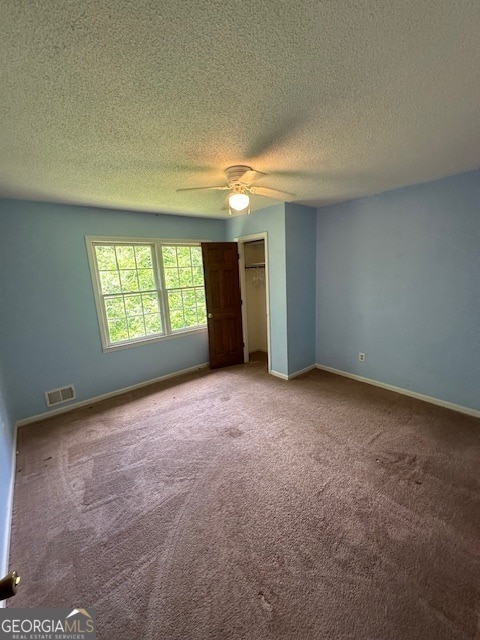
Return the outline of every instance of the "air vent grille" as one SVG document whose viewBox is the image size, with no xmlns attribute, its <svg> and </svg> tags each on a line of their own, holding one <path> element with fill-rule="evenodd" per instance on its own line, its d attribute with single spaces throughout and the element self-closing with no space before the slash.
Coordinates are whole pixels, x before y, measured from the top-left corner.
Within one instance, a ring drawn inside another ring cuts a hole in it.
<svg viewBox="0 0 480 640">
<path fill-rule="evenodd" d="M 68 386 L 60 388 L 45 392 L 46 403 L 48 407 L 52 406 L 69 401 L 76 398 L 76 394 L 73 385 L 68 385 Z"/>
</svg>

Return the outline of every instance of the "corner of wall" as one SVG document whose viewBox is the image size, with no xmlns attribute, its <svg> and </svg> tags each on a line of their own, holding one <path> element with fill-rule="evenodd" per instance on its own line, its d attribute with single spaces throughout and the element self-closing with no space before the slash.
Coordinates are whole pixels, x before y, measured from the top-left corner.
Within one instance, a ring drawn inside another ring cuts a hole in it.
<svg viewBox="0 0 480 640">
<path fill-rule="evenodd" d="M 312 367 L 315 362 L 315 349 L 316 277 L 316 240 L 317 214 L 314 208 L 303 205 L 287 203 L 285 227 L 286 239 L 287 326 L 288 344 L 288 377 L 294 376 Z"/>
<path fill-rule="evenodd" d="M 1 370 L 0 371 L 0 578 L 8 572 L 11 527 L 12 523 L 13 503 L 13 497 L 15 473 L 16 433 L 7 405 Z"/>
</svg>

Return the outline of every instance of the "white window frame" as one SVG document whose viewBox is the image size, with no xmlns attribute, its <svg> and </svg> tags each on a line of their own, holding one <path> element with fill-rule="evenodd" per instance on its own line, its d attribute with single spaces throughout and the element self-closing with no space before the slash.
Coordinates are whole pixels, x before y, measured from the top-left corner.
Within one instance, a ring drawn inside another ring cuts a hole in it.
<svg viewBox="0 0 480 640">
<path fill-rule="evenodd" d="M 163 246 L 200 246 L 202 242 L 206 242 L 210 240 L 188 240 L 149 238 L 140 238 L 101 236 L 85 236 L 88 259 L 92 281 L 92 285 L 99 326 L 102 348 L 103 352 L 109 352 L 167 340 L 180 337 L 189 334 L 207 331 L 207 324 L 175 330 L 171 330 L 170 317 L 168 311 L 168 302 L 161 248 Z M 101 284 L 94 248 L 96 244 L 127 245 L 148 245 L 153 246 L 155 264 L 154 269 L 159 295 L 160 314 L 164 333 L 141 337 L 115 343 L 111 343 L 109 339 L 108 325 L 105 307 L 101 290 Z"/>
</svg>

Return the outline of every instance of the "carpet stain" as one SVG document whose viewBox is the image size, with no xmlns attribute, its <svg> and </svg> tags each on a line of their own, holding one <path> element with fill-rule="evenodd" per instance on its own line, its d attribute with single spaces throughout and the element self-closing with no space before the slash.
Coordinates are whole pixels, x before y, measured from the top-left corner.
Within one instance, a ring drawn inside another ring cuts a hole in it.
<svg viewBox="0 0 480 640">
<path fill-rule="evenodd" d="M 263 591 L 259 591 L 259 595 L 261 600 L 262 608 L 263 606 L 264 610 L 270 614 L 272 614 L 273 611 L 273 607 L 265 595 Z"/>
<path fill-rule="evenodd" d="M 333 481 L 332 479 L 327 479 L 321 487 L 317 488 L 316 494 L 317 496 L 321 496 L 330 486 Z"/>
<path fill-rule="evenodd" d="M 237 438 L 243 436 L 244 432 L 236 427 L 230 427 L 226 429 L 225 428 L 224 434 L 229 437 L 233 438 Z"/>
</svg>

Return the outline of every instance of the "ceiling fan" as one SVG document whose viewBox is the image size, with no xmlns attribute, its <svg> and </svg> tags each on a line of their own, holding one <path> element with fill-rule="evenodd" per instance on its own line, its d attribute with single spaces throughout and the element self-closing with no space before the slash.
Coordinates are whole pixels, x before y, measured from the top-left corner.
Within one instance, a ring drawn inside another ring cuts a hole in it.
<svg viewBox="0 0 480 640">
<path fill-rule="evenodd" d="M 244 165 L 234 165 L 227 168 L 225 171 L 227 185 L 222 185 L 203 187 L 181 188 L 176 191 L 211 190 L 230 191 L 227 200 L 230 215 L 237 214 L 250 214 L 250 198 L 249 194 L 263 196 L 279 200 L 287 200 L 294 197 L 294 194 L 261 186 L 251 186 L 253 182 L 268 174 L 253 170 L 251 167 Z"/>
</svg>

